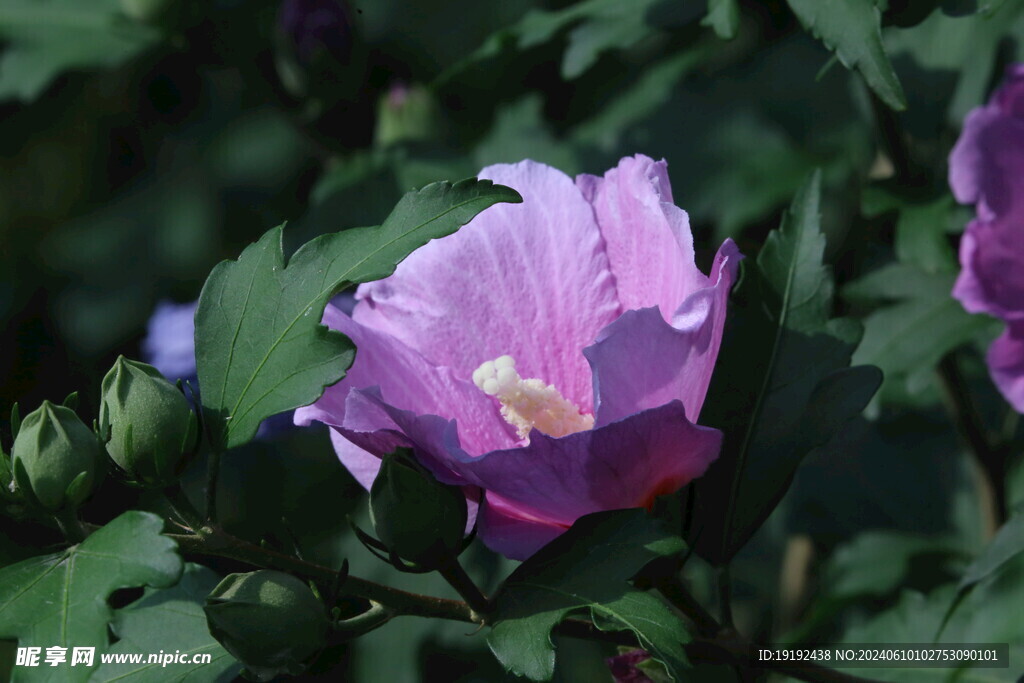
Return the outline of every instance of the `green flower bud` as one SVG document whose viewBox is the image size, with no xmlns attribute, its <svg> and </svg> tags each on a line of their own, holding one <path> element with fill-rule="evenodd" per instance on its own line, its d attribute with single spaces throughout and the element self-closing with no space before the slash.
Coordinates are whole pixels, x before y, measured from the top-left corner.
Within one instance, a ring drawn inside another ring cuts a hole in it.
<svg viewBox="0 0 1024 683">
<path fill-rule="evenodd" d="M 175 481 L 185 464 L 185 456 L 193 451 L 197 435 L 197 419 L 184 395 L 152 366 L 120 356 L 102 381 L 102 396 L 99 415 L 100 433 L 109 440 L 106 445 L 107 451 L 116 464 L 134 480 L 148 486 L 165 486 Z"/>
<path fill-rule="evenodd" d="M 430 92 L 422 86 L 407 86 L 403 84 L 394 84 L 378 104 L 378 114 L 376 130 L 376 142 L 378 146 L 386 146 L 405 141 L 428 140 L 438 137 L 441 128 L 439 111 L 436 101 Z"/>
<path fill-rule="evenodd" d="M 32 502 L 50 512 L 76 508 L 89 496 L 100 478 L 104 461 L 101 444 L 96 436 L 71 409 L 45 401 L 38 409 L 25 417 L 14 443 L 12 451 L 12 468 L 17 488 Z"/>
<path fill-rule="evenodd" d="M 462 543 L 467 520 L 466 498 L 459 487 L 442 484 L 435 479 L 432 474 L 416 461 L 408 449 L 399 449 L 384 457 L 380 471 L 370 490 L 370 515 L 377 536 L 382 543 L 400 557 L 428 567 L 436 566 L 442 553 L 457 553 Z"/>
<path fill-rule="evenodd" d="M 283 673 L 295 675 L 302 673 L 311 659 L 324 647 L 330 624 L 325 608 L 305 582 L 291 575 L 271 570 L 261 570 L 252 573 L 228 575 L 208 596 L 204 607 L 210 632 L 231 654 L 242 662 L 250 674 L 263 682 Z"/>
</svg>

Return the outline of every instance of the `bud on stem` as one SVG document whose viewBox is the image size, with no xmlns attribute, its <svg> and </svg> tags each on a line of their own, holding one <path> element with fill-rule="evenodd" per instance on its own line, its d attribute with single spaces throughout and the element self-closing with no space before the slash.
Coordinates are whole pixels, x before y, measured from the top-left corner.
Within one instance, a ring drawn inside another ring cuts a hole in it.
<svg viewBox="0 0 1024 683">
<path fill-rule="evenodd" d="M 44 401 L 42 405 L 23 420 L 13 447 L 11 464 L 16 485 L 29 502 L 51 513 L 76 508 L 91 494 L 101 476 L 103 464 L 102 448 L 97 437 L 78 417 L 71 409 Z"/>
<path fill-rule="evenodd" d="M 175 481 L 187 463 L 187 456 L 193 452 L 197 438 L 197 419 L 184 395 L 152 366 L 120 356 L 102 381 L 102 396 L 99 415 L 100 433 L 109 438 L 105 448 L 113 461 L 134 481 L 144 486 L 163 487 Z"/>
<path fill-rule="evenodd" d="M 228 575 L 208 596 L 204 609 L 211 634 L 234 656 L 244 664 L 248 672 L 259 680 L 268 681 L 283 673 L 297 675 L 302 673 L 315 655 L 324 647 L 330 625 L 325 608 L 306 583 L 292 575 L 272 570 L 261 570 L 256 572 Z"/>
<path fill-rule="evenodd" d="M 465 496 L 459 487 L 442 484 L 435 479 L 432 474 L 416 461 L 408 449 L 400 449 L 384 456 L 380 471 L 370 490 L 370 513 L 375 532 L 382 543 L 392 552 L 425 568 L 437 568 L 447 563 L 446 559 L 457 555 L 462 544 L 467 520 L 467 509 Z"/>
</svg>

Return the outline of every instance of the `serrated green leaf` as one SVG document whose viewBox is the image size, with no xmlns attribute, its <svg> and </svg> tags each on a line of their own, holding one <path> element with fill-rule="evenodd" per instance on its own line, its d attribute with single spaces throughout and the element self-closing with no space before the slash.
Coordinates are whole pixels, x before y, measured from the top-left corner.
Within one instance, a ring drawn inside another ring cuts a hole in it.
<svg viewBox="0 0 1024 683">
<path fill-rule="evenodd" d="M 61 680 L 72 681 L 86 680 L 92 670 L 84 666 L 70 666 L 72 647 L 96 647 L 97 657 L 108 645 L 107 626 L 114 614 L 106 600 L 115 590 L 142 586 L 167 587 L 178 581 L 184 567 L 174 542 L 161 534 L 164 521 L 152 513 L 128 511 L 92 534 L 85 541 L 62 552 L 28 559 L 0 570 L 0 638 L 16 638 L 22 647 L 68 647 L 68 663 L 60 667 Z M 16 670 L 15 681 L 47 680 L 51 675 L 50 667 L 21 667 Z"/>
<path fill-rule="evenodd" d="M 627 581 L 651 560 L 681 552 L 685 544 L 640 510 L 624 510 L 591 514 L 579 519 L 570 530 L 543 548 L 509 576 L 496 596 L 495 624 L 487 640 L 495 655 L 510 672 L 537 681 L 549 680 L 554 672 L 555 651 L 551 641 L 551 630 L 570 614 L 581 610 L 592 612 L 599 627 L 633 631 L 643 646 L 679 681 L 679 672 L 688 666 L 683 645 L 690 640 L 684 625 L 672 611 L 658 599 L 631 586 Z"/>
<path fill-rule="evenodd" d="M 893 109 L 902 110 L 906 108 L 906 101 L 902 88 L 883 46 L 881 31 L 881 12 L 873 0 L 786 0 L 803 26 L 835 53 L 841 62 L 848 68 L 858 70 L 875 93 Z"/>
<path fill-rule="evenodd" d="M 70 69 L 114 66 L 129 59 L 156 43 L 160 35 L 151 27 L 131 21 L 120 14 L 118 0 L 0 0 L 0 36 L 7 44 L 0 58 L 0 100 L 14 97 L 27 101 L 34 100 L 57 75 Z"/>
<path fill-rule="evenodd" d="M 726 40 L 730 40 L 735 37 L 740 17 L 738 0 L 708 0 L 708 7 L 707 14 L 700 24 L 707 26 L 711 26 L 719 38 Z"/>
<path fill-rule="evenodd" d="M 861 331 L 854 321 L 830 318 L 834 287 L 830 270 L 823 263 L 825 240 L 819 225 L 820 176 L 816 172 L 797 194 L 778 231 L 771 232 L 754 267 L 745 262 L 743 278 L 730 304 L 730 317 L 701 422 L 725 432 L 722 454 L 705 475 L 690 485 L 695 498 L 694 515 L 687 522 L 689 535 L 698 552 L 715 564 L 727 563 L 766 518 L 785 493 L 801 460 L 813 449 L 827 443 L 843 425 L 861 412 L 882 380 L 877 368 L 866 366 L 850 368 L 850 358 Z"/>
<path fill-rule="evenodd" d="M 220 580 L 214 572 L 200 565 L 188 564 L 179 582 L 170 589 L 147 589 L 141 598 L 116 613 L 110 628 L 120 640 L 107 651 L 111 654 L 155 653 L 179 653 L 190 658 L 196 655 L 210 655 L 210 662 L 201 664 L 117 663 L 102 663 L 90 679 L 90 683 L 105 683 L 124 680 L 130 683 L 159 683 L 171 677 L 180 683 L 202 683 L 234 680 L 242 667 L 210 634 L 202 607 L 207 596 Z"/>
<path fill-rule="evenodd" d="M 454 184 L 438 182 L 404 196 L 381 226 L 351 229 L 322 236 L 303 245 L 285 265 L 281 227 L 270 230 L 235 261 L 224 261 L 214 269 L 203 288 L 196 314 L 196 357 L 201 396 L 214 444 L 225 449 L 251 440 L 264 418 L 314 402 L 326 387 L 340 380 L 354 358 L 354 347 L 346 337 L 319 324 L 329 297 L 345 286 L 387 277 L 410 252 L 432 240 L 452 233 L 494 203 L 522 201 L 516 191 L 484 180 L 470 179 Z"/>
</svg>

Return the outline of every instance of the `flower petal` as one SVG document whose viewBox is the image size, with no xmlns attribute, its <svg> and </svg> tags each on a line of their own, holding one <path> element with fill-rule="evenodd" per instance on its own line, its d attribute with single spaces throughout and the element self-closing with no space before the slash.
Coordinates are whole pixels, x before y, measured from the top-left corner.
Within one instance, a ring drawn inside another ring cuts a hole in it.
<svg viewBox="0 0 1024 683">
<path fill-rule="evenodd" d="M 1024 413 L 1024 325 L 1011 326 L 992 343 L 987 355 L 987 360 L 993 379 L 1003 395 L 1017 412 Z"/>
<path fill-rule="evenodd" d="M 595 344 L 583 350 L 594 372 L 596 424 L 600 426 L 614 422 L 639 411 L 663 405 L 677 399 L 682 401 L 690 420 L 697 421 L 708 388 L 721 342 L 729 293 L 735 279 L 741 255 L 733 242 L 728 239 L 719 250 L 710 280 L 713 284 L 692 293 L 675 313 L 671 326 L 656 307 L 628 311 L 601 332 Z"/>
<path fill-rule="evenodd" d="M 493 494 L 488 494 L 479 514 L 479 534 L 489 548 L 514 560 L 524 560 L 565 531 L 568 527 L 550 522 L 520 516 L 515 509 Z"/>
<path fill-rule="evenodd" d="M 194 381 L 196 377 L 196 366 L 194 336 L 194 315 L 198 302 L 179 304 L 168 301 L 161 301 L 157 305 L 147 324 L 147 334 L 142 343 L 142 354 L 145 361 L 155 367 L 171 382 L 181 379 Z"/>
<path fill-rule="evenodd" d="M 708 285 L 708 280 L 695 265 L 693 239 L 686 212 L 674 205 L 665 161 L 656 162 L 643 155 L 624 158 L 602 177 L 581 174 L 576 181 L 587 200 L 591 202 L 602 235 L 620 303 L 625 310 L 657 306 L 665 319 L 669 319 L 681 302 L 694 292 Z"/>
<path fill-rule="evenodd" d="M 591 209 L 571 179 L 555 169 L 530 161 L 487 167 L 479 176 L 515 188 L 524 198 L 523 204 L 494 205 L 452 236 L 430 242 L 401 263 L 392 277 L 360 286 L 354 318 L 362 325 L 390 334 L 437 365 L 450 366 L 457 377 L 468 380 L 479 364 L 505 354 L 512 355 L 523 378 L 538 378 L 557 387 L 563 395 L 587 412 L 592 409 L 591 373 L 580 351 L 620 312 L 601 237 Z"/>
<path fill-rule="evenodd" d="M 331 427 L 330 432 L 331 442 L 340 461 L 353 476 L 365 489 L 369 490 L 381 467 L 381 457 L 373 454 L 357 446 L 351 442 L 335 429 Z"/>
<path fill-rule="evenodd" d="M 447 420 L 457 420 L 462 447 L 472 454 L 481 454 L 495 449 L 513 447 L 516 443 L 513 430 L 501 417 L 492 400 L 470 382 L 454 376 L 449 368 L 434 366 L 416 352 L 392 337 L 360 325 L 330 304 L 325 311 L 323 321 L 328 327 L 341 331 L 352 339 L 358 348 L 355 362 L 344 379 L 328 389 L 315 404 L 296 410 L 295 423 L 303 426 L 315 420 L 337 427 L 345 425 L 348 395 L 355 389 L 378 386 L 382 400 L 396 407 L 419 414 L 439 415 Z"/>
<path fill-rule="evenodd" d="M 1016 225 L 1000 219 L 989 222 L 977 219 L 969 224 L 960 244 L 960 260 L 962 268 L 953 290 L 953 296 L 960 300 L 966 310 L 975 313 L 982 312 L 991 314 L 1009 322 L 1024 322 L 1024 242 Z"/>
<path fill-rule="evenodd" d="M 508 502 L 520 516 L 568 526 L 579 517 L 594 511 L 648 506 L 657 495 L 672 492 L 701 475 L 720 452 L 722 432 L 690 423 L 680 400 L 651 409 L 611 424 L 557 438 L 532 430 L 528 446 L 496 451 L 477 457 L 469 456 L 460 446 L 454 423 L 432 416 L 422 416 L 387 405 L 376 391 L 352 391 L 347 406 L 351 416 L 339 430 L 356 444 L 374 453 L 391 449 L 404 438 L 416 447 L 418 459 L 442 481 L 452 484 L 478 486 Z"/>
</svg>

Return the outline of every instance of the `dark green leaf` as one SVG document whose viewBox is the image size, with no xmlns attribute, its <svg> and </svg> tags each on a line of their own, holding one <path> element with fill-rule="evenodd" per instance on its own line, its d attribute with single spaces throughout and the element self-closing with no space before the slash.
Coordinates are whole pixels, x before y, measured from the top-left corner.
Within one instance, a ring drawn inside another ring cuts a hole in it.
<svg viewBox="0 0 1024 683">
<path fill-rule="evenodd" d="M 708 0 L 708 8 L 707 15 L 701 23 L 706 26 L 711 26 L 719 38 L 730 40 L 735 37 L 740 18 L 738 0 Z"/>
<path fill-rule="evenodd" d="M 590 145 L 605 150 L 612 150 L 616 148 L 623 133 L 628 127 L 641 121 L 665 106 L 677 84 L 698 66 L 711 53 L 712 45 L 699 43 L 695 46 L 646 67 L 637 78 L 624 85 L 617 97 L 598 109 L 594 114 L 576 127 L 573 133 L 573 141 L 582 145 Z M 549 149 L 546 154 L 552 153 Z"/>
<path fill-rule="evenodd" d="M 929 537 L 913 535 L 896 531 L 870 531 L 859 535 L 850 542 L 837 548 L 827 562 L 823 575 L 822 588 L 828 599 L 844 601 L 867 597 L 884 597 L 906 586 L 911 564 L 916 558 L 927 557 L 930 563 L 947 562 L 951 558 L 962 558 L 966 552 L 952 537 Z"/>
<path fill-rule="evenodd" d="M 210 662 L 203 664 L 170 664 L 165 667 L 144 662 L 139 664 L 102 663 L 89 680 L 93 683 L 127 681 L 131 683 L 162 682 L 173 676 L 175 681 L 193 683 L 234 680 L 241 667 L 210 634 L 202 607 L 206 597 L 220 580 L 212 571 L 199 565 L 188 564 L 178 584 L 169 589 L 147 589 L 143 597 L 116 613 L 111 629 L 120 640 L 107 651 L 112 654 L 127 653 L 156 653 L 161 651 L 186 655 L 210 655 Z"/>
<path fill-rule="evenodd" d="M 94 647 L 102 653 L 108 644 L 107 626 L 114 615 L 106 600 L 116 590 L 140 586 L 167 587 L 177 582 L 184 568 L 174 542 L 161 534 L 163 520 L 150 513 L 129 510 L 90 536 L 80 544 L 59 553 L 28 559 L 0 570 L 0 638 L 16 638 L 23 647 Z M 77 681 L 87 679 L 91 670 L 83 666 L 71 667 L 70 663 L 61 669 L 62 680 Z M 50 674 L 47 667 L 25 669 L 21 680 L 47 680 Z"/>
<path fill-rule="evenodd" d="M 496 597 L 495 625 L 487 640 L 496 656 L 509 671 L 536 681 L 550 680 L 554 669 L 555 653 L 551 640 L 551 629 L 573 612 L 590 612 L 594 621 L 602 628 L 633 631 L 643 646 L 678 680 L 680 671 L 688 666 L 683 646 L 689 639 L 684 625 L 666 605 L 654 596 L 632 587 L 627 581 L 650 561 L 682 551 L 685 545 L 639 509 L 590 514 L 579 519 L 570 530 L 546 546 L 517 569 L 506 581 Z"/>
<path fill-rule="evenodd" d="M 494 34 L 479 48 L 441 77 L 447 78 L 471 65 L 498 56 L 506 46 L 512 46 L 521 51 L 546 43 L 573 26 L 561 67 L 563 77 L 570 79 L 578 77 L 593 65 L 602 52 L 617 48 L 628 48 L 654 31 L 647 24 L 646 17 L 649 11 L 665 0 L 641 0 L 631 3 L 624 3 L 617 0 L 586 0 L 559 10 L 531 10 L 517 23 Z"/>
<path fill-rule="evenodd" d="M 864 319 L 865 334 L 854 356 L 854 362 L 876 364 L 885 373 L 885 385 L 879 397 L 882 401 L 921 394 L 932 385 L 935 366 L 946 353 L 984 333 L 994 322 L 985 316 L 968 314 L 951 295 L 954 278 L 952 273 L 926 273 L 910 265 L 894 264 L 868 274 L 844 289 L 844 295 L 851 300 L 879 299 L 890 303 L 874 311 Z"/>
<path fill-rule="evenodd" d="M 884 102 L 894 109 L 901 110 L 906 108 L 906 100 L 901 86 L 883 46 L 880 26 L 881 13 L 874 0 L 786 0 L 805 28 L 832 50 L 847 68 L 856 69 L 863 75 L 867 83 Z"/>
<path fill-rule="evenodd" d="M 131 58 L 156 42 L 158 35 L 152 28 L 132 21 L 119 14 L 117 0 L 3 0 L 0 4 L 0 40 L 8 42 L 0 58 L 0 100 L 14 97 L 27 101 L 35 99 L 60 72 L 72 69 L 114 66 Z"/>
<path fill-rule="evenodd" d="M 819 225 L 820 178 L 816 173 L 797 195 L 779 230 L 770 234 L 755 265 L 745 264 L 743 279 L 735 294 L 721 351 L 701 422 L 723 430 L 725 437 L 722 453 L 706 474 L 691 485 L 696 499 L 693 517 L 687 522 L 691 540 L 702 555 L 715 564 L 728 562 L 766 518 L 784 494 L 800 462 L 811 450 L 828 442 L 843 425 L 862 411 L 882 379 L 876 367 L 849 367 L 851 354 L 860 334 L 859 326 L 849 320 L 830 319 L 834 286 L 829 269 L 822 262 L 826 242 Z"/>
<path fill-rule="evenodd" d="M 1005 523 L 982 553 L 966 570 L 957 588 L 956 596 L 951 603 L 943 621 L 943 625 L 950 619 L 970 591 L 977 585 L 999 571 L 1016 558 L 1024 555 L 1024 509 L 1021 509 Z"/>
<path fill-rule="evenodd" d="M 930 273 L 941 271 L 953 272 L 957 269 L 956 260 L 947 235 L 957 230 L 954 224 L 954 204 L 951 196 L 947 193 L 923 199 L 912 197 L 916 189 L 872 186 L 866 189 L 862 198 L 862 211 L 866 217 L 874 217 L 893 211 L 897 213 L 895 232 L 895 249 L 898 260 L 902 263 L 913 265 Z"/>
<path fill-rule="evenodd" d="M 213 441 L 219 447 L 234 447 L 249 441 L 266 417 L 314 402 L 326 387 L 341 379 L 354 358 L 354 347 L 346 337 L 319 324 L 327 300 L 344 286 L 387 277 L 407 255 L 430 240 L 451 234 L 481 211 L 498 202 L 522 201 L 514 190 L 482 180 L 470 179 L 454 184 L 436 183 L 405 195 L 381 226 L 352 229 L 319 237 L 302 246 L 285 265 L 281 227 L 270 230 L 235 261 L 224 261 L 214 269 L 203 288 L 196 315 L 196 352 L 199 383 Z"/>
</svg>

